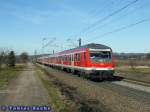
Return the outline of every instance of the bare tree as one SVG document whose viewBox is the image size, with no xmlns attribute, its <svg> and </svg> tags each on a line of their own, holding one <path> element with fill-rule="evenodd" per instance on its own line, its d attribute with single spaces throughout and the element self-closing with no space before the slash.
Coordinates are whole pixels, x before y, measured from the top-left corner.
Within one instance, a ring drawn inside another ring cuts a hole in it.
<svg viewBox="0 0 150 112">
<path fill-rule="evenodd" d="M 10 51 L 8 54 L 7 59 L 7 65 L 10 67 L 14 67 L 16 63 L 16 59 L 14 51 Z"/>
<path fill-rule="evenodd" d="M 135 58 L 131 58 L 130 57 L 129 62 L 131 69 L 135 69 L 136 63 L 136 59 Z"/>
<path fill-rule="evenodd" d="M 28 53 L 24 52 L 20 55 L 21 62 L 26 63 L 28 62 L 29 58 Z"/>
<path fill-rule="evenodd" d="M 147 53 L 146 55 L 146 59 L 150 59 L 150 53 Z"/>
<path fill-rule="evenodd" d="M 0 53 L 0 71 L 3 63 L 4 54 L 4 51 L 1 50 Z"/>
</svg>

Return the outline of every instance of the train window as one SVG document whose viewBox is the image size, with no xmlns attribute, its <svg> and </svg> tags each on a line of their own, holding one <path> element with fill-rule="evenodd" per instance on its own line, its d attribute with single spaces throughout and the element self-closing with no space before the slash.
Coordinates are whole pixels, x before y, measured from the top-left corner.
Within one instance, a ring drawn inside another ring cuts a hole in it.
<svg viewBox="0 0 150 112">
<path fill-rule="evenodd" d="M 67 60 L 65 61 L 69 61 L 69 55 L 67 55 L 66 58 Z"/>
<path fill-rule="evenodd" d="M 62 61 L 62 56 L 60 56 L 60 61 Z"/>
<path fill-rule="evenodd" d="M 72 58 L 71 58 L 73 62 L 74 60 L 74 55 L 72 53 Z"/>
<path fill-rule="evenodd" d="M 77 54 L 74 55 L 74 60 L 77 61 Z"/>
<path fill-rule="evenodd" d="M 66 55 L 65 57 L 65 61 L 69 60 L 67 58 L 69 57 Z"/>
<path fill-rule="evenodd" d="M 86 53 L 84 51 L 84 60 L 86 60 Z"/>
<path fill-rule="evenodd" d="M 69 55 L 69 62 L 71 62 L 71 55 Z"/>
<path fill-rule="evenodd" d="M 60 57 L 59 55 L 58 60 L 61 61 L 61 56 Z"/>
<path fill-rule="evenodd" d="M 63 61 L 65 61 L 65 56 L 63 56 Z"/>
<path fill-rule="evenodd" d="M 70 55 L 67 55 L 67 61 L 70 61 Z"/>
<path fill-rule="evenodd" d="M 69 55 L 67 55 L 67 61 L 69 61 Z"/>
<path fill-rule="evenodd" d="M 63 55 L 62 60 L 65 61 L 65 56 L 64 57 Z"/>
<path fill-rule="evenodd" d="M 77 61 L 80 61 L 80 53 L 78 53 L 77 56 Z"/>
<path fill-rule="evenodd" d="M 67 55 L 65 55 L 65 61 L 67 61 Z"/>
<path fill-rule="evenodd" d="M 91 51 L 90 54 L 90 60 L 94 62 L 110 62 L 111 60 L 111 52 L 105 51 L 101 51 L 97 52 Z"/>
<path fill-rule="evenodd" d="M 65 61 L 65 54 L 63 57 L 63 61 Z"/>
<path fill-rule="evenodd" d="M 61 61 L 63 61 L 63 56 L 61 56 Z"/>
</svg>

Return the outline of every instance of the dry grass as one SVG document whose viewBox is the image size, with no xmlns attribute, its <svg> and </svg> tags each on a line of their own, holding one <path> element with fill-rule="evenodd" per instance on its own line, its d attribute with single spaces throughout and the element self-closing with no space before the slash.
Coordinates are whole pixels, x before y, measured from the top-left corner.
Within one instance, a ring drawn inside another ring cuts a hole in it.
<svg viewBox="0 0 150 112">
<path fill-rule="evenodd" d="M 150 60 L 132 60 L 127 59 L 123 60 L 117 60 L 116 58 L 115 62 L 117 67 L 122 66 L 130 66 L 131 64 L 131 60 L 132 61 L 132 64 L 135 66 L 150 66 Z"/>
<path fill-rule="evenodd" d="M 149 62 L 150 64 L 149 60 L 145 61 L 147 60 L 143 60 L 135 61 L 131 67 L 131 65 L 130 61 L 128 60 L 117 60 L 116 62 L 116 66 L 117 64 L 115 71 L 116 69 L 116 74 L 120 76 L 122 76 L 126 78 L 133 79 L 141 81 L 150 82 L 150 69 Z"/>
<path fill-rule="evenodd" d="M 142 104 L 141 102 L 131 99 L 127 96 L 121 95 L 118 91 L 120 90 L 114 91 L 113 92 L 110 88 L 104 87 L 108 84 L 101 85 L 93 83 L 91 81 L 84 79 L 81 78 L 64 72 L 45 67 L 44 69 L 47 71 L 50 77 L 54 77 L 58 80 L 56 80 L 56 85 L 60 85 L 57 87 L 61 87 L 63 90 L 62 94 L 63 93 L 68 95 L 65 96 L 72 98 L 70 99 L 84 99 L 86 100 L 78 100 L 82 106 L 84 108 L 80 108 L 80 112 L 140 112 L 142 111 L 149 112 L 144 110 L 148 108 L 145 106 L 138 106 Z M 89 106 L 90 108 L 89 110 L 84 110 L 88 108 Z M 91 107 L 96 110 L 90 110 L 91 108 Z M 80 101 L 83 101 L 83 106 L 82 103 L 82 102 Z"/>
<path fill-rule="evenodd" d="M 37 65 L 36 67 L 36 71 L 39 76 L 41 79 L 49 94 L 49 102 L 55 112 L 77 112 L 77 105 L 72 101 L 73 100 L 67 99 L 65 94 L 63 94 L 62 89 L 63 86 L 64 88 L 63 84 L 58 85 L 59 81 L 54 77 L 53 76 L 49 77 L 48 73 L 44 70 L 40 68 Z"/>
<path fill-rule="evenodd" d="M 24 70 L 22 69 L 26 66 L 23 64 L 18 64 L 14 67 L 9 67 L 11 68 L 5 67 L 3 67 L 0 72 L 0 89 L 2 89 L 6 88 L 8 84 L 10 81 L 11 80 L 16 77 L 17 77 L 17 76 L 21 70 Z"/>
</svg>

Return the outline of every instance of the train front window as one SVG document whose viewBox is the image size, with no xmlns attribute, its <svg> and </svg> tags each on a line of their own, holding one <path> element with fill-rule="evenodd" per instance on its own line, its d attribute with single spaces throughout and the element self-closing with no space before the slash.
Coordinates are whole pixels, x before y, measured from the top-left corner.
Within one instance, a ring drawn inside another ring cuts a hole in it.
<svg viewBox="0 0 150 112">
<path fill-rule="evenodd" d="M 111 52 L 109 51 L 91 51 L 90 54 L 90 60 L 93 62 L 110 62 L 111 60 Z"/>
</svg>

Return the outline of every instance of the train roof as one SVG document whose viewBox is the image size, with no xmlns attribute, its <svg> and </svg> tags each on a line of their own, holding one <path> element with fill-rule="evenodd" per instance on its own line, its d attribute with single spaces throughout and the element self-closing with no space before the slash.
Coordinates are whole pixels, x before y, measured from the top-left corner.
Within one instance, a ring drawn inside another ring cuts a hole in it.
<svg viewBox="0 0 150 112">
<path fill-rule="evenodd" d="M 111 48 L 105 45 L 99 44 L 92 43 L 84 45 L 83 46 L 70 49 L 60 52 L 60 53 L 64 53 L 65 52 L 77 50 L 82 49 L 88 48 L 93 49 L 111 49 Z"/>
<path fill-rule="evenodd" d="M 49 56 L 46 56 L 48 57 L 52 57 L 56 55 L 61 55 L 59 54 L 65 53 L 72 52 L 77 50 L 89 48 L 90 49 L 111 49 L 111 48 L 105 45 L 99 44 L 91 43 L 89 44 L 83 45 L 83 46 L 71 49 L 66 50 L 55 54 L 53 54 Z M 41 58 L 43 58 L 42 56 Z M 46 57 L 45 57 L 45 58 L 46 58 Z"/>
<path fill-rule="evenodd" d="M 87 44 L 77 48 L 86 48 L 99 49 L 111 49 L 111 48 L 105 45 L 92 43 L 91 44 Z"/>
</svg>

